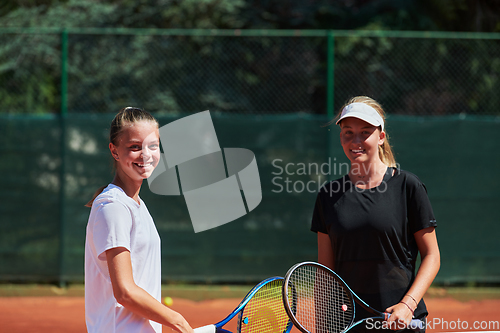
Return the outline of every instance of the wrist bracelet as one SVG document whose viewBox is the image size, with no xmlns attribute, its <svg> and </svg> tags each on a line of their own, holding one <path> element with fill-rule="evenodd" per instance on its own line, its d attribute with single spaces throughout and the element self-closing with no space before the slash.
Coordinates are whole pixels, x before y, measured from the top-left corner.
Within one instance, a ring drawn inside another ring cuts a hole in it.
<svg viewBox="0 0 500 333">
<path fill-rule="evenodd" d="M 414 297 L 409 294 L 406 294 L 406 296 L 410 297 L 415 303 L 418 307 L 418 304 Z"/>
<path fill-rule="evenodd" d="M 402 301 L 398 302 L 401 303 L 407 306 L 410 311 L 411 311 L 412 315 L 414 315 L 414 310 L 406 303 Z"/>
</svg>

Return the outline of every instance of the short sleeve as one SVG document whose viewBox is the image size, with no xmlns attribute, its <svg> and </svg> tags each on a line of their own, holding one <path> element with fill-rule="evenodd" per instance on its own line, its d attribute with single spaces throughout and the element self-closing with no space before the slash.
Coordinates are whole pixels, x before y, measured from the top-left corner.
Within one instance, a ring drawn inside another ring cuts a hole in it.
<svg viewBox="0 0 500 333">
<path fill-rule="evenodd" d="M 110 202 L 99 205 L 95 218 L 93 228 L 93 240 L 97 255 L 100 260 L 106 260 L 104 252 L 112 248 L 123 247 L 130 251 L 130 238 L 132 226 L 132 218 L 130 210 L 122 204 L 117 202 Z"/>
<path fill-rule="evenodd" d="M 327 234 L 328 232 L 326 225 L 326 223 L 324 213 L 322 202 L 322 192 L 320 191 L 317 196 L 316 201 L 314 208 L 312 220 L 311 225 L 311 231 L 315 232 L 319 232 Z"/>
<path fill-rule="evenodd" d="M 311 226 L 311 231 L 329 234 L 329 230 L 332 223 L 332 211 L 331 209 L 344 194 L 347 189 L 351 187 L 345 176 L 325 185 L 321 188 L 317 196 L 314 208 Z"/>
<path fill-rule="evenodd" d="M 411 182 L 410 190 L 408 194 L 408 219 L 411 232 L 414 233 L 420 230 L 430 227 L 436 227 L 437 225 L 436 219 L 429 199 L 425 185 L 415 177 Z"/>
</svg>

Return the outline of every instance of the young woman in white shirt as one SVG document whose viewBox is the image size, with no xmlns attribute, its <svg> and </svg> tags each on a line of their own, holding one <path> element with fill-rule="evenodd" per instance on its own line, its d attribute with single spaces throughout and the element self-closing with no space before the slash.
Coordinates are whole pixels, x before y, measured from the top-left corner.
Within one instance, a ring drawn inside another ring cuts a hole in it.
<svg viewBox="0 0 500 333">
<path fill-rule="evenodd" d="M 113 181 L 106 187 L 99 189 L 93 199 L 86 205 L 92 209 L 88 220 L 85 251 L 85 315 L 88 332 L 136 332 L 161 333 L 163 324 L 178 332 L 189 333 L 194 332 L 182 315 L 161 304 L 161 257 L 160 239 L 153 220 L 139 194 L 143 180 L 149 177 L 160 160 L 160 156 L 158 123 L 152 115 L 138 108 L 126 107 L 116 115 L 111 124 L 109 149 L 113 158 L 116 171 Z"/>
</svg>

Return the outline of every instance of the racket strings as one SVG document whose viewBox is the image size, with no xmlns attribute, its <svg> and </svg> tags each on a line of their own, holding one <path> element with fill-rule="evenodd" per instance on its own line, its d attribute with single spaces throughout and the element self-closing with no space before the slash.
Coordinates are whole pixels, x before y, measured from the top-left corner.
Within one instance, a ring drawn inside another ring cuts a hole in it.
<svg viewBox="0 0 500 333">
<path fill-rule="evenodd" d="M 314 266 L 304 265 L 297 268 L 291 275 L 287 286 L 296 292 L 296 319 L 302 326 L 310 332 L 317 333 L 327 332 L 332 333 L 339 333 L 345 330 L 349 326 L 353 319 L 354 315 L 353 303 L 351 298 L 342 285 L 329 273 Z"/>
<path fill-rule="evenodd" d="M 278 333 L 285 332 L 288 327 L 291 323 L 283 305 L 282 296 L 282 290 L 283 280 L 275 280 L 263 286 L 252 298 L 246 305 L 240 316 L 239 324 L 241 333 Z"/>
</svg>

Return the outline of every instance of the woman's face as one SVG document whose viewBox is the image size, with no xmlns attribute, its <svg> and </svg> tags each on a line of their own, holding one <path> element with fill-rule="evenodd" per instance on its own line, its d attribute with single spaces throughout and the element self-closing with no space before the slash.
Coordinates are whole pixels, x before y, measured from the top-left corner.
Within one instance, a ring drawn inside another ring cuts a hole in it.
<svg viewBox="0 0 500 333">
<path fill-rule="evenodd" d="M 378 152 L 378 147 L 383 144 L 385 137 L 385 132 L 381 132 L 379 128 L 372 125 L 360 119 L 353 117 L 347 117 L 341 121 L 340 126 L 341 127 L 340 140 L 345 154 L 352 163 L 367 163 L 375 162 L 380 159 Z"/>
<path fill-rule="evenodd" d="M 153 122 L 147 121 L 141 121 L 128 125 L 123 129 L 118 138 L 118 142 L 116 146 L 111 142 L 109 146 L 112 154 L 116 161 L 117 170 L 121 171 L 130 179 L 136 181 L 142 181 L 150 176 L 160 160 L 159 134 L 157 125 Z"/>
</svg>

